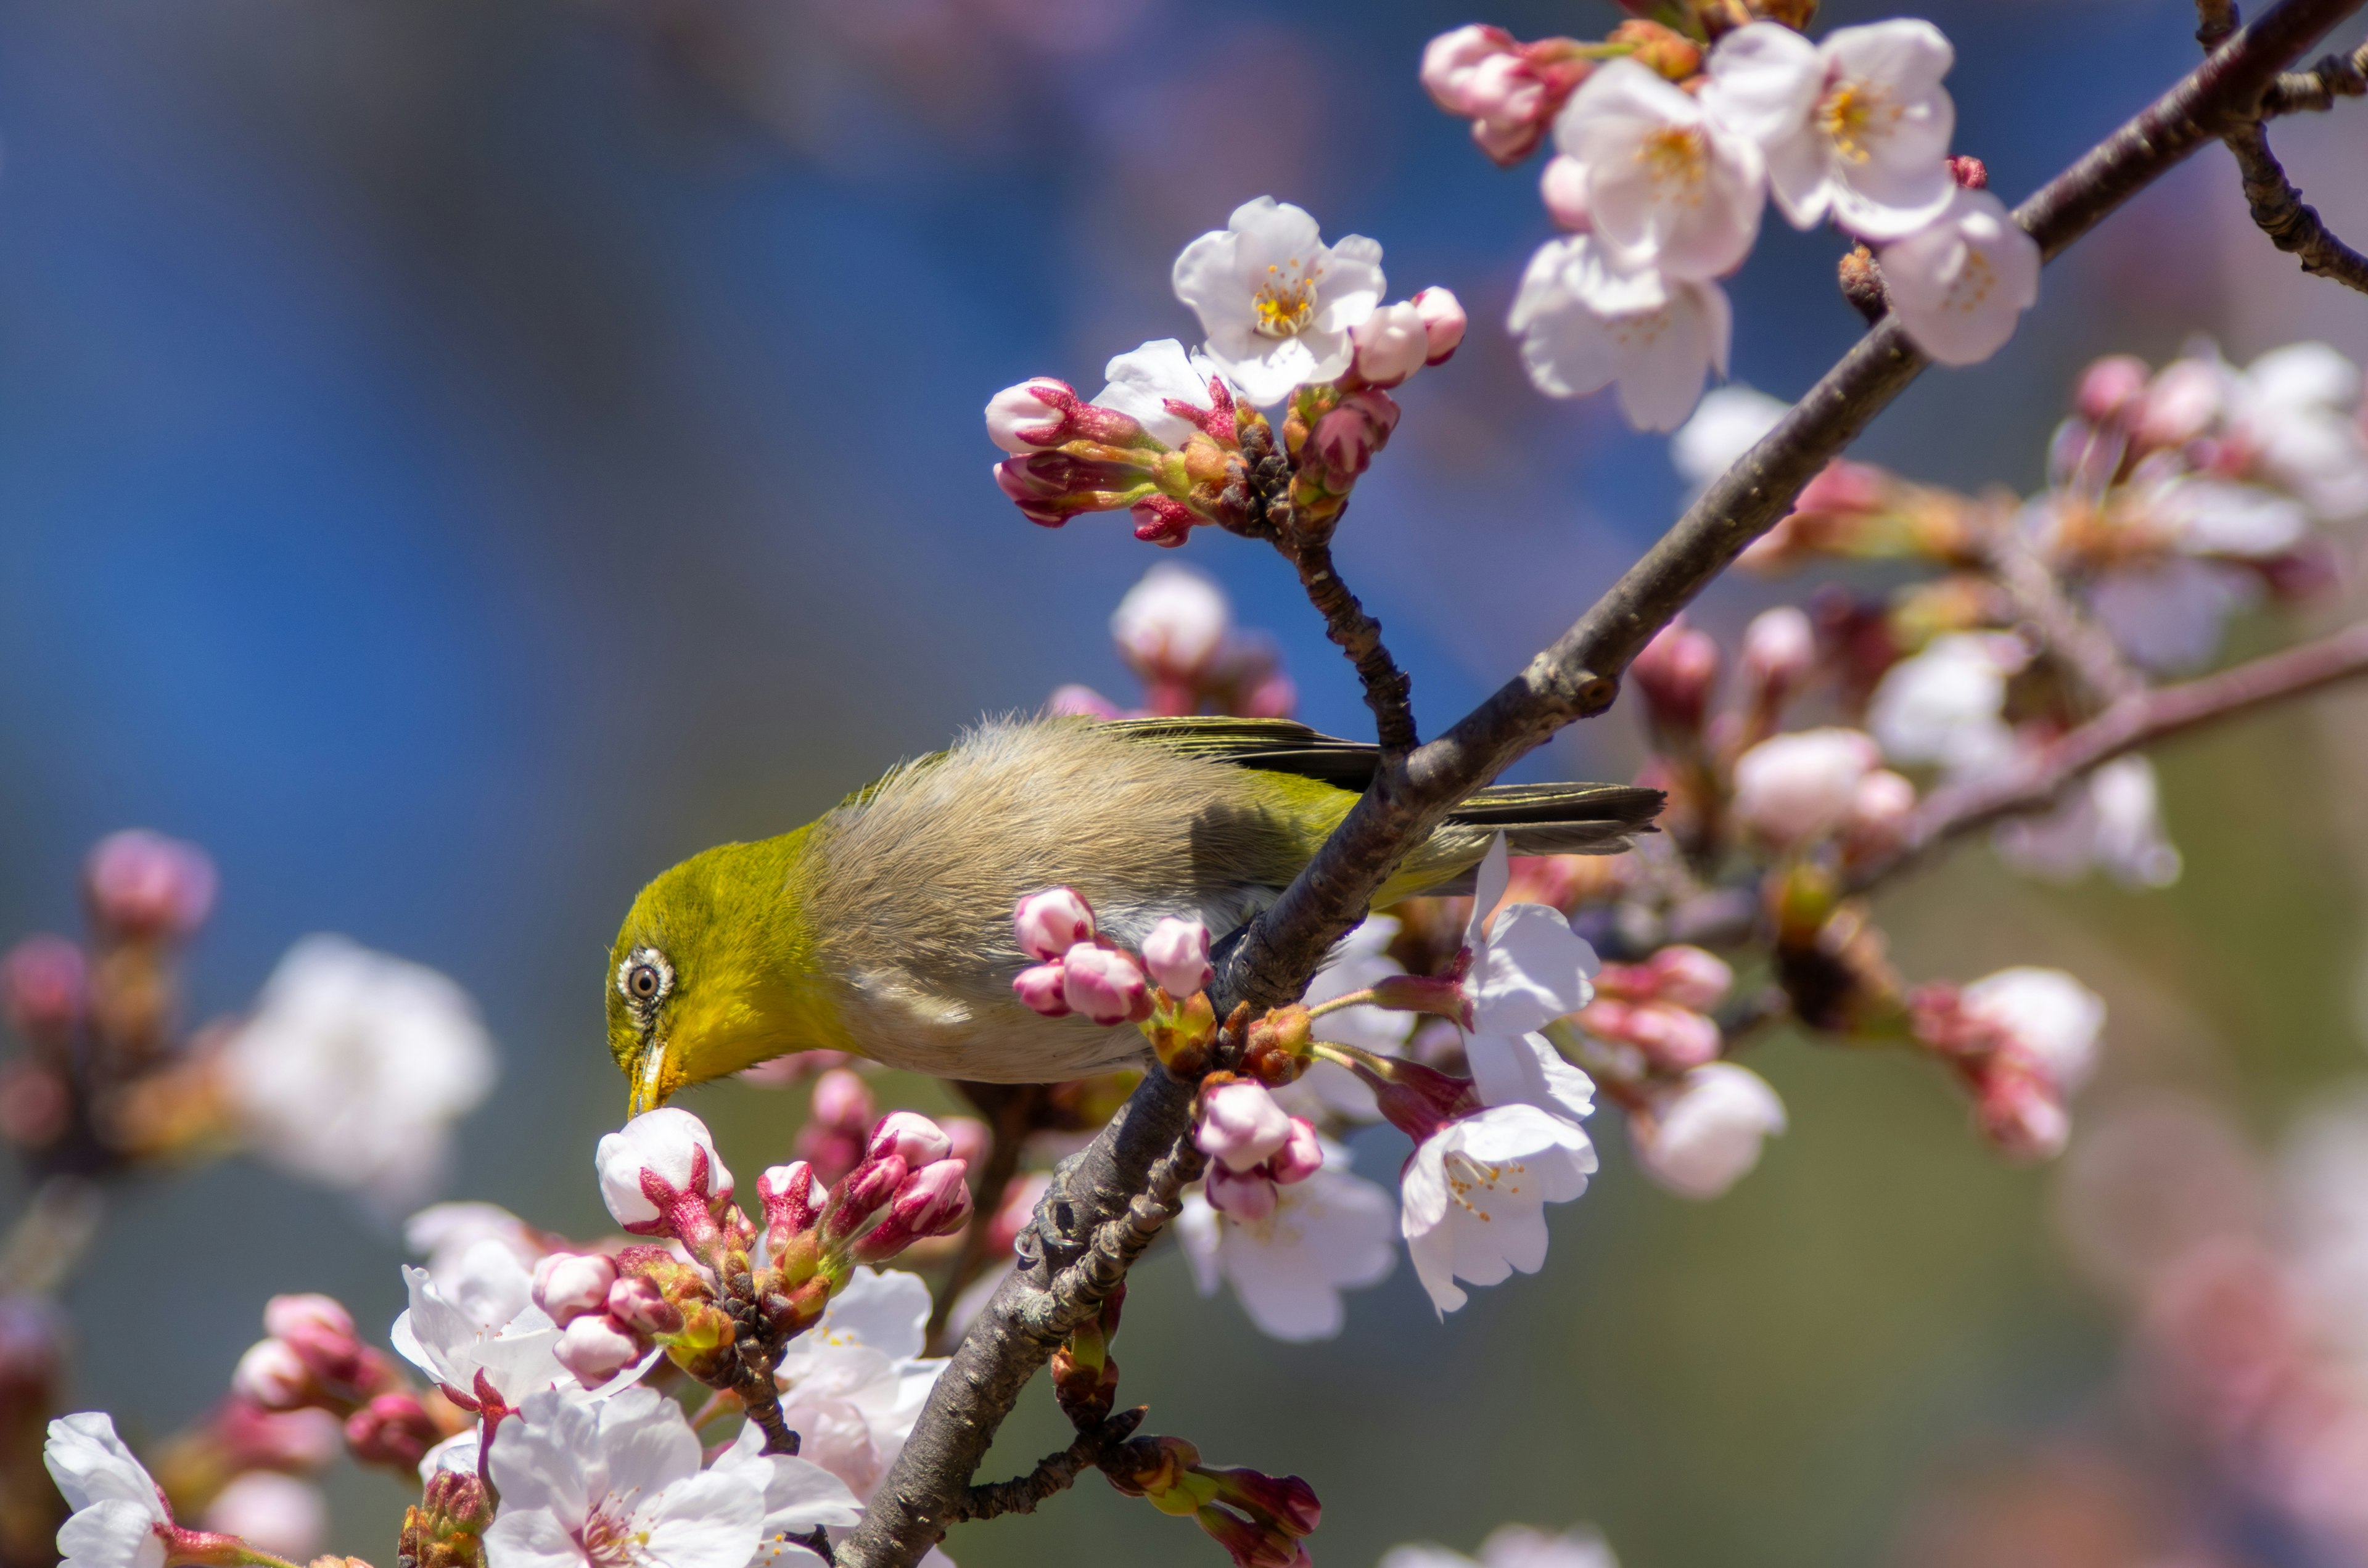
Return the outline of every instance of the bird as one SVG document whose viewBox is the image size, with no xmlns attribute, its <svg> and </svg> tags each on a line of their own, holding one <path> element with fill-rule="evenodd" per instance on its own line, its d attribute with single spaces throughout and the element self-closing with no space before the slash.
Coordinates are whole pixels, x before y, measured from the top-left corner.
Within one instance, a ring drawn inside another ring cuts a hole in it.
<svg viewBox="0 0 2368 1568">
<path fill-rule="evenodd" d="M 1137 1030 L 1041 1016 L 1019 1003 L 1011 983 L 1029 963 L 1012 924 L 1018 900 L 1050 886 L 1070 886 L 1092 903 L 1102 934 L 1135 949 L 1163 916 L 1200 919 L 1220 941 L 1275 901 L 1350 809 L 1378 767 L 1379 749 L 1283 720 L 1198 716 L 1112 720 L 1040 715 L 983 721 L 947 750 L 902 764 L 809 824 L 774 837 L 712 847 L 657 875 L 636 896 L 613 944 L 606 994 L 609 1047 L 629 1083 L 629 1115 L 657 1108 L 680 1089 L 797 1051 L 824 1048 L 943 1077 L 997 1083 L 1051 1082 L 1139 1064 L 1148 1049 Z M 1500 830 L 1515 853 L 1617 853 L 1651 826 L 1664 797 L 1643 786 L 1579 783 L 1487 787 L 1465 800 L 1376 892 L 1375 908 L 1422 892 L 1469 892 L 1474 870 Z"/>
</svg>

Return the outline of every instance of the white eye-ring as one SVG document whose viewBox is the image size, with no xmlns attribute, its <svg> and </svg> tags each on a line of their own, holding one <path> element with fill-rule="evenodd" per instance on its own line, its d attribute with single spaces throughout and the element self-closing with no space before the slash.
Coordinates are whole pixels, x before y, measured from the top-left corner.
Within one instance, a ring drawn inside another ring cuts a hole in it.
<svg viewBox="0 0 2368 1568">
<path fill-rule="evenodd" d="M 646 1014 L 654 1010 L 671 991 L 675 973 L 666 956 L 655 948 L 645 946 L 633 949 L 618 968 L 616 982 L 619 992 L 636 1012 Z"/>
</svg>

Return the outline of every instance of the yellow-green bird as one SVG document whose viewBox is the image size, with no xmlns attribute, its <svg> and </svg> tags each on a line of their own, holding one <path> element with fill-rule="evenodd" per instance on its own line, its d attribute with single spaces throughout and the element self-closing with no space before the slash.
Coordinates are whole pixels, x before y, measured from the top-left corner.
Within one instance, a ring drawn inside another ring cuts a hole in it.
<svg viewBox="0 0 2368 1568">
<path fill-rule="evenodd" d="M 664 872 L 639 893 L 616 939 L 608 981 L 608 1032 L 637 1113 L 686 1087 L 801 1049 L 832 1049 L 941 1076 L 998 1082 L 1053 1081 L 1135 1063 L 1146 1051 L 1138 1030 L 1037 1015 L 1016 999 L 1011 981 L 1028 963 L 1012 929 L 1016 902 L 1046 886 L 1070 885 L 1090 900 L 1105 935 L 1133 949 L 1162 916 L 1198 918 L 1221 940 L 1272 903 L 1345 815 L 1376 768 L 1377 750 L 1284 721 L 1201 717 L 1117 721 L 1044 718 L 984 722 L 948 750 L 900 767 L 812 824 L 774 838 L 714 847 Z M 1477 792 L 1383 885 L 1375 906 L 1464 882 L 1500 829 L 1517 853 L 1611 853 L 1648 828 L 1661 793 L 1619 784 L 1499 786 Z"/>
</svg>

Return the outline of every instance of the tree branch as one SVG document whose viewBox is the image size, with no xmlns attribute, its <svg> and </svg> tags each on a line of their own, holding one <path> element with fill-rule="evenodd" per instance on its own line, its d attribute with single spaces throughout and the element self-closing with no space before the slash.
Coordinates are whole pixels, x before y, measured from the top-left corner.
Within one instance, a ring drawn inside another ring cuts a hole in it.
<svg viewBox="0 0 2368 1568">
<path fill-rule="evenodd" d="M 1266 1007 L 1296 998 L 1331 945 L 1364 914 L 1373 891 L 1458 801 L 1568 722 L 1608 710 L 1632 657 L 1753 540 L 1782 518 L 1803 486 L 1911 381 L 1926 363 L 1893 318 L 1873 329 L 1565 634 L 1445 735 L 1383 767 L 1348 818 L 1292 886 L 1236 942 L 1215 987 L 1221 1012 L 1240 1002 Z M 1094 1143 L 1064 1165 L 1022 1248 L 1022 1265 L 985 1309 L 934 1388 L 915 1431 L 839 1558 L 853 1568 L 909 1568 L 957 1517 L 965 1489 L 997 1426 L 1082 1311 L 1046 1297 L 1057 1276 L 1118 1227 L 1146 1243 L 1166 1201 L 1150 1195 L 1198 1164 L 1186 1133 L 1194 1087 L 1155 1071 Z M 2364 0 L 2283 0 L 2020 208 L 2016 216 L 2052 256 L 2257 103 L 2273 76 Z M 1109 1255 L 1123 1273 L 1125 1242 Z"/>
<path fill-rule="evenodd" d="M 1079 1472 L 1099 1463 L 1106 1452 L 1132 1436 L 1144 1420 L 1147 1407 L 1139 1406 L 1114 1414 L 1079 1434 L 1068 1448 L 1042 1458 L 1029 1474 L 1005 1482 L 969 1486 L 956 1512 L 961 1521 L 996 1517 L 1006 1513 L 1031 1513 L 1043 1501 L 1073 1485 Z"/>
<path fill-rule="evenodd" d="M 1419 743 L 1410 703 L 1410 683 L 1382 640 L 1380 624 L 1370 616 L 1336 572 L 1328 541 L 1298 541 L 1287 533 L 1277 540 L 1277 549 L 1291 560 L 1312 606 L 1325 618 L 1328 638 L 1343 650 L 1358 671 L 1367 704 L 1375 714 L 1378 743 L 1385 758 L 1402 758 Z"/>
<path fill-rule="evenodd" d="M 2368 97 L 2368 42 L 2348 56 L 2329 52 L 2305 72 L 2281 74 L 2264 95 L 2261 108 L 2265 118 L 2300 112 L 2319 112 L 2330 109 L 2337 97 Z"/>
<path fill-rule="evenodd" d="M 2277 248 L 2296 256 L 2305 273 L 2328 278 L 2368 294 L 2368 259 L 2328 229 L 2316 209 L 2303 200 L 2301 191 L 2289 180 L 2271 147 L 2265 126 L 2258 118 L 2228 132 L 2224 139 L 2238 165 L 2251 217 Z"/>
</svg>

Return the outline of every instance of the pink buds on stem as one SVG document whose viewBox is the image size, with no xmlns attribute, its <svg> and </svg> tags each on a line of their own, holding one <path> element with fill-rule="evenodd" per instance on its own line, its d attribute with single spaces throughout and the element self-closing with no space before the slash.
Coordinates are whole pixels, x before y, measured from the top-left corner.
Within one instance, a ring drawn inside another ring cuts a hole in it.
<svg viewBox="0 0 2368 1568">
<path fill-rule="evenodd" d="M 532 1276 L 532 1297 L 536 1304 L 562 1327 L 584 1314 L 602 1310 L 619 1276 L 614 1261 L 605 1255 L 553 1253 L 539 1260 Z"/>
<path fill-rule="evenodd" d="M 596 1164 L 604 1199 L 613 1217 L 629 1233 L 676 1238 L 695 1254 L 720 1238 L 719 1221 L 731 1207 L 733 1179 L 716 1153 L 711 1134 L 696 1116 L 676 1108 L 660 1108 L 633 1118 L 621 1131 L 603 1136 L 596 1153 Z"/>
<path fill-rule="evenodd" d="M 211 911 L 218 882 L 211 858 L 197 846 L 143 829 L 129 829 L 107 835 L 91 850 L 84 868 L 84 889 L 94 924 L 111 936 L 128 940 L 175 940 L 192 935 Z"/>
<path fill-rule="evenodd" d="M 1172 997 L 1181 999 L 1205 988 L 1214 974 L 1210 960 L 1211 936 L 1207 926 L 1200 921 L 1165 917 L 1156 924 L 1143 944 L 1143 960 L 1154 982 Z"/>
<path fill-rule="evenodd" d="M 1092 905 L 1072 888 L 1053 887 L 1020 899 L 1014 915 L 1015 934 L 1023 951 L 1032 958 L 1046 962 L 1058 960 L 1078 943 L 1091 941 L 1098 931 Z"/>
</svg>

